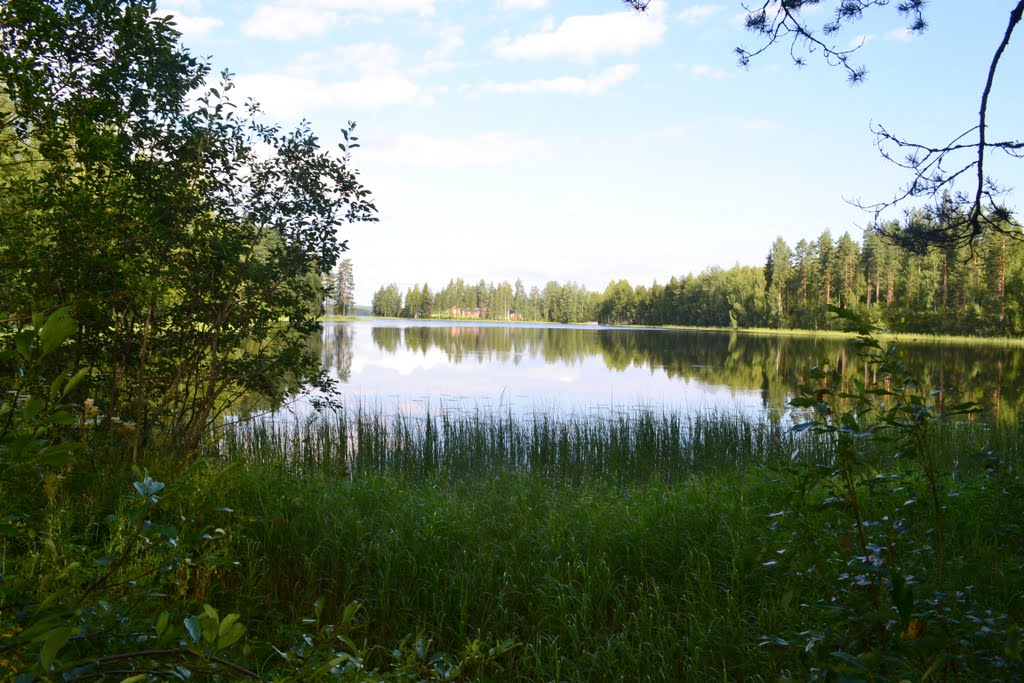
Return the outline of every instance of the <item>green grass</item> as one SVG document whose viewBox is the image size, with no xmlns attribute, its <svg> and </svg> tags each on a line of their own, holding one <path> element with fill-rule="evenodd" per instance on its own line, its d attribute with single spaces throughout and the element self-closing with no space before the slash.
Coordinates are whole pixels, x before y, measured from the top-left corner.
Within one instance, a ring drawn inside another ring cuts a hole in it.
<svg viewBox="0 0 1024 683">
<path fill-rule="evenodd" d="M 440 651 L 458 653 L 469 641 L 513 639 L 520 645 L 505 657 L 493 680 L 807 680 L 817 668 L 836 664 L 828 646 L 806 648 L 807 633 L 828 632 L 841 642 L 856 642 L 859 621 L 834 616 L 834 597 L 842 595 L 845 533 L 843 512 L 822 504 L 829 491 L 815 490 L 799 503 L 800 474 L 790 463 L 826 463 L 831 456 L 819 440 L 795 440 L 778 425 L 726 415 L 678 416 L 642 412 L 616 418 L 543 417 L 523 422 L 500 416 L 440 416 L 425 421 L 360 413 L 298 425 L 248 425 L 223 442 L 219 457 L 241 464 L 223 481 L 223 500 L 239 511 L 228 554 L 240 558 L 238 571 L 221 575 L 210 591 L 247 613 L 255 628 L 271 631 L 288 622 L 297 628 L 319 597 L 324 599 L 326 621 L 340 622 L 345 606 L 358 599 L 363 609 L 348 635 L 356 641 L 388 645 L 419 635 Z M 989 610 L 1019 625 L 1024 617 L 1024 555 L 1021 532 L 1024 509 L 1016 467 L 1022 461 L 1019 434 L 972 424 L 945 425 L 940 439 L 949 573 L 944 590 L 964 590 L 970 599 L 952 606 L 961 622 Z M 864 514 L 890 526 L 910 499 L 924 499 L 924 484 L 900 461 L 880 451 L 866 474 L 898 475 L 877 486 Z M 918 572 L 919 593 L 933 584 L 927 518 L 908 514 L 908 532 L 893 539 L 892 551 L 920 554 L 903 562 Z M 1001 463 L 971 455 L 987 444 L 997 449 Z M 966 674 L 983 665 L 968 657 L 959 665 Z M 921 675 L 912 660 L 899 674 Z M 785 639 L 788 646 L 772 646 L 769 635 Z"/>
<path fill-rule="evenodd" d="M 357 477 L 372 473 L 415 478 L 435 475 L 454 480 L 491 476 L 495 471 L 522 471 L 557 480 L 572 481 L 597 478 L 607 484 L 658 479 L 666 483 L 706 472 L 789 459 L 798 445 L 781 423 L 724 415 L 681 415 L 638 410 L 607 417 L 580 415 L 543 415 L 526 419 L 510 415 L 444 413 L 417 417 L 360 410 L 299 422 L 248 421 L 228 430 L 220 446 L 220 455 L 228 460 L 243 459 L 247 462 L 283 464 L 304 471 L 344 470 Z M 815 444 L 805 438 L 798 446 L 810 454 Z"/>
<path fill-rule="evenodd" d="M 342 651 L 366 667 L 341 680 L 443 680 L 435 671 L 447 661 L 466 664 L 461 680 L 540 681 L 875 680 L 1021 680 L 1024 613 L 1024 448 L 1019 430 L 976 422 L 940 422 L 933 433 L 945 544 L 945 577 L 939 580 L 930 490 L 919 468 L 879 438 L 860 454 L 855 476 L 870 558 L 865 559 L 828 443 L 806 431 L 797 436 L 769 420 L 720 413 L 680 415 L 639 410 L 614 415 L 552 415 L 444 414 L 417 418 L 358 410 L 296 423 L 263 421 L 233 425 L 212 451 L 174 479 L 175 460 L 155 452 L 132 473 L 93 442 L 72 466 L 2 483 L 0 501 L 22 496 L 30 533 L 0 537 L 0 596 L 18 608 L 0 612 L 0 632 L 23 639 L 12 654 L 0 639 L 0 676 L 39 658 L 46 641 L 18 629 L 52 598 L 63 604 L 44 627 L 71 637 L 60 650 L 61 672 L 85 671 L 107 657 L 94 675 L 129 676 L 128 660 L 152 672 L 187 662 L 198 681 L 227 670 L 191 641 L 187 621 L 212 604 L 221 616 L 239 612 L 247 637 L 217 656 L 276 681 L 336 680 L 311 673 Z M 913 619 L 924 635 L 903 636 Z"/>
</svg>

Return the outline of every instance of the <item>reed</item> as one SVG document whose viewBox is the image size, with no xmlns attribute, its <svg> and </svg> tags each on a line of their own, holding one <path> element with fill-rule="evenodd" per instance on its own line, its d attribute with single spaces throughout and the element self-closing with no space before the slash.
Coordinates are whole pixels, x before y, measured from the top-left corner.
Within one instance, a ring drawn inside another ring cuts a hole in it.
<svg viewBox="0 0 1024 683">
<path fill-rule="evenodd" d="M 493 414 L 384 415 L 358 410 L 308 420 L 241 424 L 222 442 L 218 457 L 237 464 L 221 495 L 246 515 L 227 554 L 240 558 L 238 570 L 218 577 L 216 593 L 238 599 L 252 623 L 265 618 L 267 628 L 300 623 L 320 598 L 326 620 L 338 619 L 353 600 L 363 606 L 348 636 L 357 642 L 397 643 L 412 636 L 429 640 L 437 651 L 458 652 L 470 641 L 512 639 L 519 644 L 492 680 L 805 680 L 832 656 L 794 642 L 781 647 L 767 636 L 830 622 L 827 598 L 839 583 L 841 551 L 812 535 L 785 544 L 770 515 L 791 506 L 798 482 L 788 474 L 791 461 L 826 462 L 832 457 L 819 438 L 791 435 L 782 424 L 724 414 L 676 415 L 641 410 L 615 415 L 536 416 L 522 419 Z M 1011 487 L 993 491 L 992 481 L 1019 481 L 1020 439 L 1014 431 L 970 422 L 942 426 L 939 459 L 951 495 L 946 516 L 949 558 L 957 585 L 970 586 L 977 614 L 998 609 L 1019 623 L 1024 611 L 1020 550 L 1010 537 L 1019 532 L 1024 503 Z M 902 505 L 920 483 L 908 478 L 890 493 L 874 497 L 868 517 L 882 519 L 889 505 Z M 827 528 L 839 519 L 829 508 L 811 504 L 801 522 L 809 529 Z M 905 547 L 928 548 L 928 528 L 909 528 Z M 876 463 L 879 472 L 899 472 L 900 460 L 880 448 Z M 809 567 L 779 564 L 779 550 L 811 559 Z"/>
<path fill-rule="evenodd" d="M 463 480 L 506 471 L 530 472 L 557 481 L 599 480 L 611 483 L 646 482 L 653 478 L 668 484 L 699 475 L 795 461 L 825 461 L 831 457 L 825 440 L 812 434 L 792 434 L 789 422 L 721 413 L 675 413 L 644 409 L 613 413 L 516 415 L 479 411 L 466 413 L 432 412 L 417 416 L 358 408 L 303 417 L 240 422 L 227 428 L 214 456 L 226 461 L 283 466 L 295 472 L 341 472 L 356 477 L 378 474 Z M 976 466 L 990 450 L 1005 459 L 1019 459 L 1024 448 L 1017 429 L 974 421 L 942 423 L 936 440 L 936 456 L 951 472 Z M 880 467 L 895 461 L 896 455 L 881 442 L 875 458 Z"/>
</svg>

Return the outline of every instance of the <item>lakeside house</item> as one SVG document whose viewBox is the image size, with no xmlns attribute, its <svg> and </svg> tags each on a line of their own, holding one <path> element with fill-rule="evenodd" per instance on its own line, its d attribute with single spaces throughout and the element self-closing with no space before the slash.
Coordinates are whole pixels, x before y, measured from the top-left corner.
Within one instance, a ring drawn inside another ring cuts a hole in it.
<svg viewBox="0 0 1024 683">
<path fill-rule="evenodd" d="M 452 306 L 446 313 L 445 317 L 449 318 L 466 319 L 483 319 L 490 318 L 488 309 L 474 308 L 465 308 L 457 306 Z M 525 319 L 522 314 L 509 311 L 505 312 L 504 320 L 512 320 L 521 321 Z"/>
</svg>

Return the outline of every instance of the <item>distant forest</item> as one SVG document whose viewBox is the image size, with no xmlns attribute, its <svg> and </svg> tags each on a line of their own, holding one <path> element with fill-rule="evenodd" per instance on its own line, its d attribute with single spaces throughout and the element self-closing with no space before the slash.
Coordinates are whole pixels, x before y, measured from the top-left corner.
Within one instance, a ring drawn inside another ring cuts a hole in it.
<svg viewBox="0 0 1024 683">
<path fill-rule="evenodd" d="M 526 289 L 522 281 L 470 284 L 455 278 L 435 293 L 426 283 L 403 292 L 394 283 L 380 288 L 373 297 L 373 315 L 412 318 L 467 318 L 585 323 L 702 326 L 714 327 L 827 329 L 832 326 L 827 307 L 833 305 L 865 311 L 881 324 L 896 330 L 918 333 L 1015 336 L 1024 333 L 1024 242 L 1002 234 L 983 235 L 969 248 L 932 249 L 920 254 L 899 247 L 870 230 L 860 243 L 846 233 L 835 240 L 827 229 L 814 241 L 801 240 L 792 247 L 780 237 L 770 246 L 764 266 L 711 267 L 698 274 L 671 278 L 666 284 L 632 285 L 626 280 L 612 281 L 603 292 L 592 292 L 573 282 L 562 284 L 553 281 Z"/>
</svg>

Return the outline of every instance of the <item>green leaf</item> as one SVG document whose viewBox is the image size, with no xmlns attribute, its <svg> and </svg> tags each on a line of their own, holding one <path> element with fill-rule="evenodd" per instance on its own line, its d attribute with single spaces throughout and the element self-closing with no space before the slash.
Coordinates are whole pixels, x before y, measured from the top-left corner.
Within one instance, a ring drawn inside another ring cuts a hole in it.
<svg viewBox="0 0 1024 683">
<path fill-rule="evenodd" d="M 40 653 L 40 657 L 43 669 L 48 672 L 50 671 L 58 653 L 66 644 L 70 639 L 73 633 L 72 629 L 65 627 L 59 627 L 49 632 L 44 643 Z"/>
<path fill-rule="evenodd" d="M 24 404 L 21 418 L 26 421 L 32 420 L 45 406 L 45 402 L 42 398 L 36 397 L 31 397 Z"/>
<path fill-rule="evenodd" d="M 361 608 L 361 604 L 357 601 L 353 601 L 347 605 L 343 612 L 341 621 L 342 625 L 346 628 L 350 626 L 355 616 Z"/>
<path fill-rule="evenodd" d="M 322 616 L 324 605 L 324 600 L 323 596 L 319 596 L 314 603 L 314 613 L 317 621 L 319 622 Z"/>
<path fill-rule="evenodd" d="M 148 679 L 149 674 L 139 674 L 122 679 L 121 683 L 140 683 Z"/>
<path fill-rule="evenodd" d="M 63 579 L 81 566 L 80 562 L 74 561 L 68 564 L 59 574 L 56 578 L 57 582 Z"/>
<path fill-rule="evenodd" d="M 54 466 L 59 466 L 68 464 L 74 461 L 74 452 L 82 448 L 82 444 L 71 442 L 62 442 L 45 448 L 38 453 L 34 459 L 39 465 Z"/>
<path fill-rule="evenodd" d="M 793 407 L 815 407 L 817 404 L 817 400 L 811 396 L 805 397 L 796 397 L 790 400 L 789 405 Z"/>
<path fill-rule="evenodd" d="M 201 638 L 201 632 L 198 617 L 194 616 L 190 616 L 183 620 L 183 623 L 189 635 L 195 643 L 199 643 Z"/>
<path fill-rule="evenodd" d="M 165 610 L 157 618 L 155 630 L 158 638 L 163 636 L 167 629 L 169 622 L 169 613 Z"/>
<path fill-rule="evenodd" d="M 326 676 L 331 670 L 345 662 L 351 660 L 351 656 L 345 653 L 343 653 L 338 656 L 330 660 L 316 670 L 313 675 L 313 679 L 319 679 Z"/>
<path fill-rule="evenodd" d="M 63 398 L 69 394 L 89 373 L 89 368 L 82 368 L 69 378 L 62 391 L 61 398 Z"/>
<path fill-rule="evenodd" d="M 31 359 L 32 351 L 36 335 L 34 330 L 25 330 L 14 335 L 15 348 L 19 355 L 26 361 Z"/>
<path fill-rule="evenodd" d="M 201 629 L 203 640 L 214 645 L 217 641 L 219 626 L 219 615 L 216 609 L 207 604 L 203 606 L 204 613 L 198 617 L 198 622 Z"/>
<path fill-rule="evenodd" d="M 62 410 L 53 413 L 46 418 L 43 422 L 44 424 L 61 425 L 72 425 L 77 423 L 77 418 L 72 414 Z"/>
<path fill-rule="evenodd" d="M 218 631 L 216 642 L 218 649 L 223 649 L 228 647 L 236 642 L 241 638 L 245 631 L 245 626 L 237 622 L 240 615 L 233 613 L 226 616 L 220 624 Z"/>
<path fill-rule="evenodd" d="M 63 307 L 51 314 L 39 332 L 41 357 L 47 356 L 63 344 L 65 340 L 77 330 L 77 323 L 70 315 L 69 307 Z"/>
</svg>

